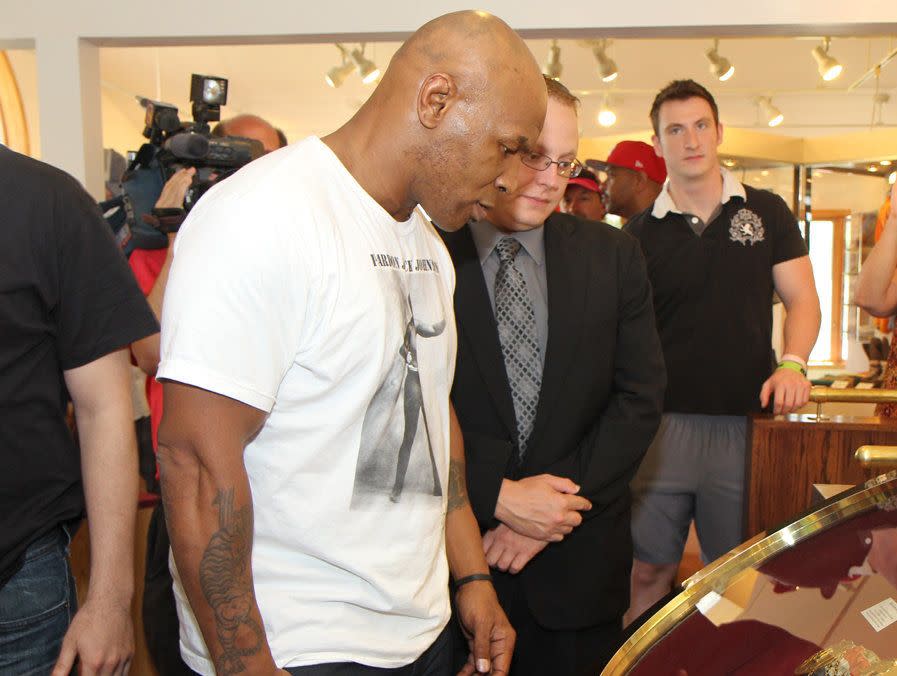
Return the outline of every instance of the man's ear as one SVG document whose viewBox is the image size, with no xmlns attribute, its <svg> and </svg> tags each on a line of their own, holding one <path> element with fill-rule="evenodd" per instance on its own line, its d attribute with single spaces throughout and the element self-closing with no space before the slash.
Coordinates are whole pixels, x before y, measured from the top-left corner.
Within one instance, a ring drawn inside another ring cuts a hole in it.
<svg viewBox="0 0 897 676">
<path fill-rule="evenodd" d="M 636 185 L 636 191 L 641 192 L 647 188 L 650 181 L 644 171 L 636 171 L 637 180 Z"/>
<path fill-rule="evenodd" d="M 421 85 L 417 101 L 417 111 L 420 122 L 426 129 L 432 129 L 438 126 L 445 118 L 457 95 L 457 88 L 453 78 L 449 75 L 442 73 L 436 73 L 427 77 Z"/>
</svg>

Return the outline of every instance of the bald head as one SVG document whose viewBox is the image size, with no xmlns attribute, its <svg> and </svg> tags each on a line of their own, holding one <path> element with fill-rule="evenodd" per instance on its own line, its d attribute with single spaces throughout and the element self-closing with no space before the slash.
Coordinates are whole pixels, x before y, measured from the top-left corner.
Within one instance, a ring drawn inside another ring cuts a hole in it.
<svg viewBox="0 0 897 676">
<path fill-rule="evenodd" d="M 221 122 L 214 130 L 215 136 L 235 136 L 257 140 L 262 143 L 265 152 L 270 152 L 281 147 L 281 141 L 277 130 L 265 120 L 255 115 L 245 114 Z"/>
<path fill-rule="evenodd" d="M 416 31 L 402 46 L 394 56 L 387 71 L 407 68 L 421 72 L 435 72 L 444 71 L 462 78 L 470 78 L 475 84 L 496 86 L 501 81 L 506 81 L 521 77 L 525 82 L 540 73 L 540 68 L 522 39 L 502 20 L 488 13 L 480 11 L 462 11 L 441 16 L 429 22 Z M 488 67 L 503 61 L 507 67 L 495 71 Z"/>
<path fill-rule="evenodd" d="M 394 98 L 399 88 L 406 96 L 420 96 L 420 90 L 434 77 L 446 78 L 446 96 L 454 94 L 468 105 L 490 98 L 494 108 L 514 108 L 526 113 L 529 108 L 544 113 L 547 95 L 540 67 L 522 39 L 501 19 L 483 11 L 461 11 L 439 17 L 424 25 L 409 38 L 395 54 L 383 78 L 379 93 L 399 102 L 403 97 Z M 526 137 L 525 142 L 536 141 Z M 537 123 L 540 130 L 542 120 Z"/>
<path fill-rule="evenodd" d="M 451 230 L 461 226 L 472 216 L 483 217 L 500 190 L 514 190 L 519 163 L 516 154 L 539 136 L 547 104 L 546 88 L 539 67 L 523 40 L 499 19 L 485 12 L 465 11 L 442 16 L 421 27 L 397 51 L 375 92 L 348 124 L 326 140 L 369 193 L 397 218 L 406 217 L 419 202 L 438 224 Z M 366 185 L 363 169 L 354 158 L 360 154 L 381 164 L 376 174 L 391 176 L 390 184 L 374 175 Z"/>
</svg>

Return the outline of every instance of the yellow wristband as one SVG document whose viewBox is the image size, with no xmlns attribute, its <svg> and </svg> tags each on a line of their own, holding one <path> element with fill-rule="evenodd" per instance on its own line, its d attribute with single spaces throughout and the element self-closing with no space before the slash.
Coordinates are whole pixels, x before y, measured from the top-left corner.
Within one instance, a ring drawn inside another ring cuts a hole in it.
<svg viewBox="0 0 897 676">
<path fill-rule="evenodd" d="M 806 378 L 807 373 L 806 369 L 802 365 L 797 362 L 789 360 L 784 360 L 778 364 L 777 369 L 786 369 L 794 371 L 799 373 Z"/>
</svg>

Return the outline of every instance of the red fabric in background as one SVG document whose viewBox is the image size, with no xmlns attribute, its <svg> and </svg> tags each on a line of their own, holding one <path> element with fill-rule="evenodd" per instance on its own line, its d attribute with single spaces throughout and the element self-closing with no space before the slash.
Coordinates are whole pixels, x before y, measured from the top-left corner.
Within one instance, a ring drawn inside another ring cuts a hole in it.
<svg viewBox="0 0 897 676">
<path fill-rule="evenodd" d="M 719 676 L 723 674 L 742 676 L 793 676 L 795 668 L 819 650 L 817 646 L 793 635 L 783 629 L 754 620 L 738 621 L 717 627 L 701 614 L 696 611 L 646 655 L 630 673 L 634 676 Z"/>
<path fill-rule="evenodd" d="M 145 296 L 149 294 L 159 275 L 164 264 L 167 254 L 167 249 L 155 249 L 149 250 L 135 249 L 129 259 L 129 264 L 138 283 Z M 157 449 L 158 426 L 161 419 L 163 407 L 163 394 L 162 385 L 153 377 L 147 376 L 145 390 L 150 411 L 153 449 Z M 155 476 L 158 480 L 158 465 Z"/>
</svg>

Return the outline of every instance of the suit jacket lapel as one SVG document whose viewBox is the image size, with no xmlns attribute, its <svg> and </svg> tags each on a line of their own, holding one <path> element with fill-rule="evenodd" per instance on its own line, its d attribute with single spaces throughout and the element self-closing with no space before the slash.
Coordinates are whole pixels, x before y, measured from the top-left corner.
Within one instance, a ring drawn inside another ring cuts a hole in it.
<svg viewBox="0 0 897 676">
<path fill-rule="evenodd" d="M 488 392 L 494 401 L 502 421 L 514 440 L 517 436 L 515 415 L 495 320 L 478 255 L 468 227 L 461 231 L 447 235 L 445 239 L 453 258 L 456 271 L 455 310 L 460 340 L 466 340 L 481 373 Z"/>
<path fill-rule="evenodd" d="M 529 450 L 536 449 L 548 425 L 553 408 L 561 398 L 566 373 L 571 366 L 581 335 L 580 328 L 584 311 L 588 273 L 587 257 L 577 250 L 577 241 L 572 235 L 574 225 L 561 217 L 552 214 L 546 222 L 544 229 L 548 301 L 548 338 L 539 401 L 536 418 L 528 446 Z"/>
</svg>

